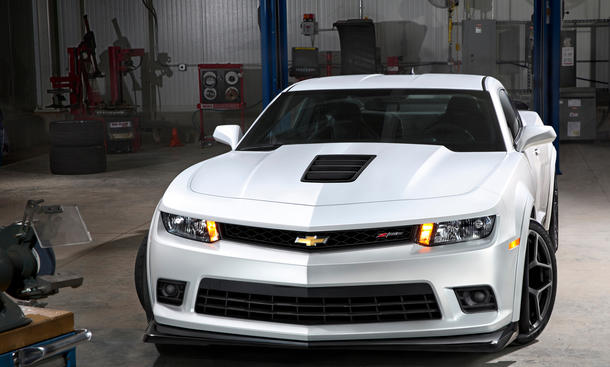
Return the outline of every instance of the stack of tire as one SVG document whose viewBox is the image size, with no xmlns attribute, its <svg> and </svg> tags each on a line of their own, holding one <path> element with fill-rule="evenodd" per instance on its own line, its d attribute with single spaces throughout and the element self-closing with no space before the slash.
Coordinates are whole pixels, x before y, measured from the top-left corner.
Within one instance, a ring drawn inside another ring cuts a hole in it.
<svg viewBox="0 0 610 367">
<path fill-rule="evenodd" d="M 53 174 L 65 175 L 88 174 L 103 172 L 106 170 L 105 127 L 103 121 L 87 120 L 70 120 L 68 121 L 57 121 L 51 122 L 49 131 L 51 143 L 50 156 L 50 169 Z"/>
</svg>

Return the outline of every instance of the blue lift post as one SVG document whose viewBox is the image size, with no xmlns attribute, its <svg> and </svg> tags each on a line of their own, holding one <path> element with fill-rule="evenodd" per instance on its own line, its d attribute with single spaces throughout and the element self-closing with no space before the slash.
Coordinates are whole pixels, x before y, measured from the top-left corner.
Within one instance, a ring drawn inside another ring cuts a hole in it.
<svg viewBox="0 0 610 367">
<path fill-rule="evenodd" d="M 264 109 L 270 103 L 272 99 L 284 89 L 288 84 L 287 36 L 286 15 L 286 0 L 260 0 L 259 11 L 261 38 L 262 92 L 262 104 Z"/>
<path fill-rule="evenodd" d="M 552 125 L 556 132 L 558 138 L 555 140 L 554 144 L 558 154 L 556 164 L 556 170 L 560 175 L 559 154 L 559 130 L 560 70 L 560 55 L 561 10 L 561 0 L 535 0 L 533 20 L 534 32 L 533 62 L 534 88 L 534 108 L 540 115 L 545 124 Z"/>
</svg>

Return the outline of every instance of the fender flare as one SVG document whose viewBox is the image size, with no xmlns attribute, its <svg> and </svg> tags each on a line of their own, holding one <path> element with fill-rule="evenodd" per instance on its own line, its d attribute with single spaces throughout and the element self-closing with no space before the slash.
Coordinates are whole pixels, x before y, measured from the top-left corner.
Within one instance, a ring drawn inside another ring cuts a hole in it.
<svg viewBox="0 0 610 367">
<path fill-rule="evenodd" d="M 517 247 L 519 252 L 515 272 L 513 300 L 513 312 L 512 321 L 517 322 L 520 317 L 521 296 L 523 285 L 524 266 L 526 259 L 525 259 L 527 248 L 527 239 L 529 232 L 529 224 L 531 219 L 531 212 L 534 205 L 534 199 L 529 194 L 525 203 L 522 209 L 522 214 L 521 219 L 522 219 L 520 235 L 520 245 Z"/>
<path fill-rule="evenodd" d="M 551 144 L 551 151 L 552 155 L 550 161 L 549 176 L 550 174 L 550 182 L 548 190 L 547 206 L 546 211 L 544 223 L 541 223 L 547 232 L 550 227 L 551 215 L 553 204 L 553 199 L 554 185 L 556 178 L 556 163 L 557 153 Z"/>
</svg>

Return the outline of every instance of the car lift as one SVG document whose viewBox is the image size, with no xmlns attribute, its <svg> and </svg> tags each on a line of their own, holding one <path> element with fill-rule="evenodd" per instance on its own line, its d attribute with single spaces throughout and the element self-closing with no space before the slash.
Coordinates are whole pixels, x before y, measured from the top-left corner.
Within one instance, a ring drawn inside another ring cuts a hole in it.
<svg viewBox="0 0 610 367">
<path fill-rule="evenodd" d="M 538 112 L 545 124 L 553 126 L 558 137 L 559 132 L 560 68 L 560 41 L 562 4 L 561 0 L 534 0 L 534 7 L 533 22 L 534 30 L 533 65 L 534 87 L 533 95 L 534 99 L 534 110 Z M 557 151 L 556 172 L 561 175 L 559 163 L 559 137 L 553 142 Z"/>
<path fill-rule="evenodd" d="M 262 87 L 263 85 L 262 98 L 262 103 L 263 109 L 272 101 L 275 96 L 288 86 L 287 30 L 286 21 L 286 0 L 260 0 L 259 5 L 259 12 L 261 39 Z"/>
</svg>

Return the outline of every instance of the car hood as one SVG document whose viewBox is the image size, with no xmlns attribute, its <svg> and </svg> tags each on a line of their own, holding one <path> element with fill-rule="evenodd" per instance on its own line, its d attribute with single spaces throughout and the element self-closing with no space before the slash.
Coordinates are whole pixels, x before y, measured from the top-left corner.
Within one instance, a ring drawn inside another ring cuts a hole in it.
<svg viewBox="0 0 610 367">
<path fill-rule="evenodd" d="M 506 152 L 453 152 L 442 146 L 428 145 L 372 143 L 335 143 L 325 144 L 284 145 L 272 151 L 233 151 L 203 162 L 193 175 L 190 184 L 191 190 L 198 193 L 223 197 L 317 206 L 389 201 L 426 199 L 466 194 L 479 187 L 486 178 L 492 174 L 506 156 Z M 376 155 L 371 162 L 353 182 L 335 183 L 321 183 L 301 182 L 302 176 L 316 156 L 328 154 Z"/>
</svg>

